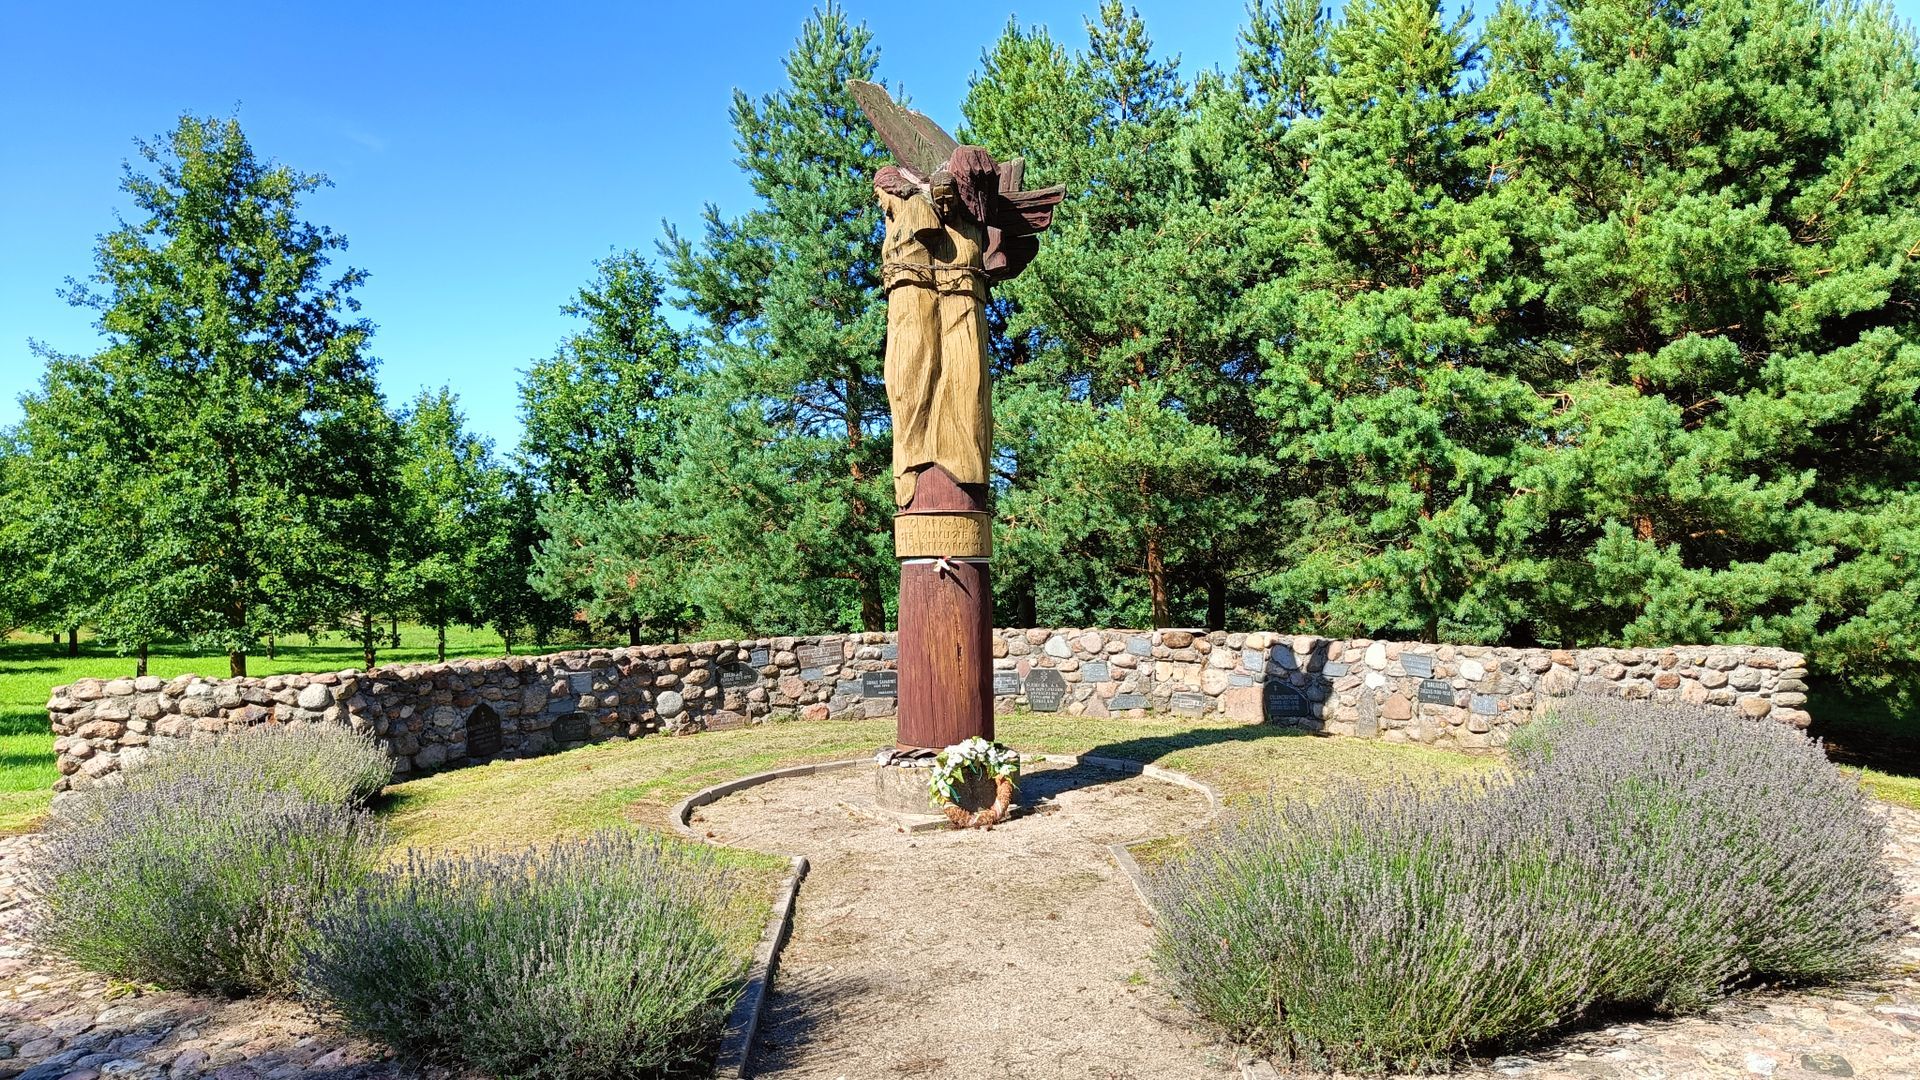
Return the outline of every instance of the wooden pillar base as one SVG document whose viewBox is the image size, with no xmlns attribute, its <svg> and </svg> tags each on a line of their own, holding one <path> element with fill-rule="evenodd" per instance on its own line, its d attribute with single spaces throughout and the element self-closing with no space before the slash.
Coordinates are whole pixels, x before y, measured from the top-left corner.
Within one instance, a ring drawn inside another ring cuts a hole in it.
<svg viewBox="0 0 1920 1080">
<path fill-rule="evenodd" d="M 918 472 L 914 496 L 895 518 L 896 555 L 902 560 L 899 600 L 897 742 L 901 749 L 943 748 L 972 737 L 993 738 L 992 660 L 991 529 L 985 485 L 959 485 L 945 469 L 935 464 Z"/>
<path fill-rule="evenodd" d="M 993 721 L 990 569 L 986 561 L 949 560 L 944 566 L 936 559 L 913 559 L 902 562 L 898 643 L 899 694 L 897 716 L 897 744 L 902 748 L 943 748 L 976 736 L 993 740 Z"/>
</svg>

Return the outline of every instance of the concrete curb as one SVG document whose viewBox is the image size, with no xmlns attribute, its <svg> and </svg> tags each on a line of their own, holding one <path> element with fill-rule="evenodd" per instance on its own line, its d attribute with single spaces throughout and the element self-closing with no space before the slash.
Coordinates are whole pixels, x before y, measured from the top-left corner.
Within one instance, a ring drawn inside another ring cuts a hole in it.
<svg viewBox="0 0 1920 1080">
<path fill-rule="evenodd" d="M 1208 813 L 1204 818 L 1173 835 L 1184 835 L 1196 832 L 1213 823 L 1218 817 L 1223 804 L 1218 793 L 1207 784 L 1183 773 L 1156 765 L 1125 759 L 1100 756 L 1042 755 L 1042 759 L 1054 763 L 1079 763 L 1134 775 L 1142 775 L 1196 791 L 1204 795 L 1208 803 Z M 1146 886 L 1145 875 L 1131 851 L 1133 847 L 1164 838 L 1151 837 L 1108 845 L 1109 855 L 1128 878 L 1141 902 L 1151 915 L 1158 915 Z"/>
<path fill-rule="evenodd" d="M 782 948 L 790 935 L 797 894 L 810 866 L 804 856 L 790 855 L 789 872 L 784 879 L 756 949 L 741 996 L 726 1021 L 713 1072 L 714 1077 L 736 1080 L 749 1076 L 751 1050 L 763 1018 Z M 752 775 L 705 788 L 685 798 L 671 810 L 672 824 L 684 837 L 705 843 L 710 842 L 691 826 L 692 811 L 734 793 L 778 779 L 813 775 L 819 772 L 869 764 L 871 759 L 863 758 L 783 768 Z"/>
</svg>

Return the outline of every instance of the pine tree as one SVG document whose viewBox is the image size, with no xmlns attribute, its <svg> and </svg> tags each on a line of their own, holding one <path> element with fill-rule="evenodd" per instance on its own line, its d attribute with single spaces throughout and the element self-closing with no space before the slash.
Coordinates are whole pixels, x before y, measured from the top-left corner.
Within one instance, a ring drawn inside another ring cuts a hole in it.
<svg viewBox="0 0 1920 1080">
<path fill-rule="evenodd" d="M 831 4 L 813 13 L 785 62 L 787 87 L 757 100 L 737 91 L 731 112 L 740 159 L 759 205 L 733 221 L 709 206 L 699 242 L 670 231 L 663 248 L 686 308 L 705 320 L 704 352 L 711 365 L 699 392 L 725 404 L 691 435 L 707 441 L 707 457 L 726 479 L 681 472 L 680 491 L 706 490 L 705 499 L 677 501 L 689 531 L 708 538 L 701 564 L 717 580 L 766 583 L 769 588 L 811 597 L 810 611 L 852 606 L 852 626 L 883 630 L 894 579 L 887 401 L 882 383 L 884 314 L 876 257 L 882 231 L 871 179 L 890 158 L 844 87 L 848 79 L 872 80 L 878 59 L 868 31 Z M 794 611 L 739 612 L 735 620 L 787 619 Z M 742 513 L 754 515 L 750 528 L 735 524 Z"/>
<path fill-rule="evenodd" d="M 1539 25 L 1519 24 L 1506 33 L 1510 172 L 1536 210 L 1522 232 L 1548 281 L 1540 333 L 1558 344 L 1569 372 L 1546 458 L 1522 482 L 1541 525 L 1534 547 L 1543 634 L 1580 641 L 1750 640 L 1811 649 L 1822 669 L 1870 682 L 1920 672 L 1920 588 L 1911 569 L 1920 533 L 1920 338 L 1915 316 L 1920 230 L 1920 69 L 1914 36 L 1877 8 L 1809 0 L 1702 0 L 1679 9 L 1598 1 L 1549 7 Z"/>
</svg>

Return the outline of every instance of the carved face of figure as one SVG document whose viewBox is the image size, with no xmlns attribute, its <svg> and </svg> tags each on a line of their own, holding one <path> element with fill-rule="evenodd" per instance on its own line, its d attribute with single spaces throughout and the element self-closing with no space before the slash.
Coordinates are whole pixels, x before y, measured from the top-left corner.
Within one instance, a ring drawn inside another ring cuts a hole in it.
<svg viewBox="0 0 1920 1080">
<path fill-rule="evenodd" d="M 959 197 L 955 178 L 951 172 L 941 169 L 935 173 L 930 182 L 929 196 L 935 207 L 943 219 L 950 219 L 958 208 Z"/>
</svg>

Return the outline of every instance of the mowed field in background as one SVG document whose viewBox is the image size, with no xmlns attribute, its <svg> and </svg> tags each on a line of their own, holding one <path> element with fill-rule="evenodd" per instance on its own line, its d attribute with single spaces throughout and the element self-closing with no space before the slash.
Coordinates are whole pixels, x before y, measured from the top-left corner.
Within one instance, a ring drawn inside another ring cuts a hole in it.
<svg viewBox="0 0 1920 1080">
<path fill-rule="evenodd" d="M 68 658 L 64 639 L 55 645 L 47 635 L 15 633 L 0 642 L 0 835 L 32 826 L 45 812 L 57 776 L 46 707 L 52 688 L 84 678 L 132 677 L 137 660 L 91 638 L 82 630 L 79 657 Z M 362 664 L 359 642 L 335 635 L 311 642 L 303 636 L 280 643 L 272 660 L 263 653 L 248 655 L 249 673 L 256 676 L 358 669 Z M 229 668 L 225 655 L 206 654 L 178 645 L 161 645 L 150 650 L 148 673 L 167 680 L 186 673 L 222 678 Z M 381 649 L 377 658 L 380 665 L 434 661 L 436 633 L 430 628 L 401 624 L 399 649 Z M 505 652 L 500 636 L 490 631 L 448 628 L 448 658 L 500 656 Z M 586 647 L 569 640 L 544 647 L 516 646 L 516 653 L 533 653 Z"/>
</svg>

